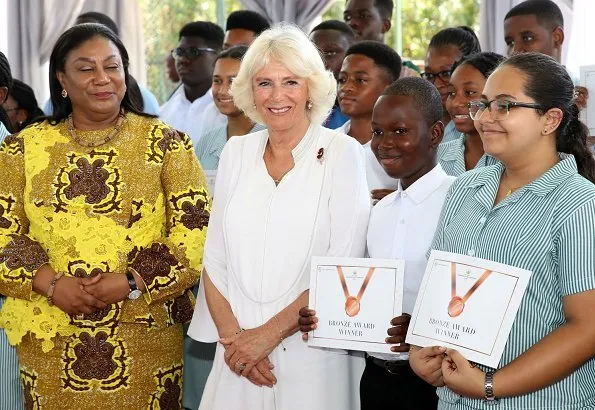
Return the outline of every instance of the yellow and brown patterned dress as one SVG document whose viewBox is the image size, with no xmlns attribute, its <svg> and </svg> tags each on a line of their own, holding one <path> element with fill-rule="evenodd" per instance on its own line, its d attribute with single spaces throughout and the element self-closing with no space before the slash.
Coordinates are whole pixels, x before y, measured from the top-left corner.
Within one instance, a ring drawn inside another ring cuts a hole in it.
<svg viewBox="0 0 595 410">
<path fill-rule="evenodd" d="M 65 121 L 53 126 L 46 122 L 28 128 L 16 136 L 8 137 L 0 148 L 0 293 L 8 296 L 0 314 L 0 326 L 5 328 L 9 341 L 17 346 L 27 409 L 179 409 L 181 405 L 183 340 L 183 324 L 191 319 L 194 300 L 189 289 L 198 281 L 210 208 L 204 175 L 194 154 L 191 141 L 186 135 L 176 132 L 158 120 L 127 113 L 119 133 L 111 141 L 94 148 L 83 147 L 70 138 Z M 47 260 L 55 270 L 77 278 L 101 272 L 125 273 L 129 267 L 138 271 L 149 289 L 144 298 L 119 302 L 80 320 L 48 304 L 45 297 L 32 292 L 32 278 L 37 268 Z M 76 133 L 87 143 L 104 139 L 112 130 Z"/>
</svg>

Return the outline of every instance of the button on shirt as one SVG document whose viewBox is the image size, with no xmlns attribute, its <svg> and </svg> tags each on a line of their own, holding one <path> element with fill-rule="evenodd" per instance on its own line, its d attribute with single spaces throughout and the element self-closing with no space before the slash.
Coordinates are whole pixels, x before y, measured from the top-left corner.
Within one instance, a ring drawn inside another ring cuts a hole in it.
<svg viewBox="0 0 595 410">
<path fill-rule="evenodd" d="M 371 140 L 369 142 L 363 145 L 366 161 L 366 177 L 369 191 L 377 189 L 396 189 L 400 180 L 391 177 L 386 173 L 371 149 Z M 336 129 L 338 131 L 347 135 L 350 130 L 351 119 L 342 126 Z"/>
<path fill-rule="evenodd" d="M 196 145 L 203 133 L 210 129 L 217 128 L 227 123 L 227 118 L 219 112 L 214 104 L 213 99 L 212 90 L 210 89 L 202 96 L 191 103 L 186 97 L 183 85 L 178 88 L 167 102 L 160 109 L 161 117 L 167 124 L 174 128 L 187 134 Z"/>
<path fill-rule="evenodd" d="M 574 156 L 560 153 L 561 161 L 536 180 L 516 191 L 493 206 L 504 167 L 502 163 L 470 171 L 455 180 L 445 204 L 431 249 L 474 256 L 532 271 L 532 275 L 516 316 L 498 367 L 504 367 L 558 328 L 566 324 L 562 301 L 565 296 L 595 289 L 595 185 L 578 174 Z M 555 409 L 575 410 L 595 408 L 595 359 L 591 359 L 564 379 L 537 392 L 515 397 L 501 398 L 497 408 L 518 410 Z M 446 387 L 438 388 L 439 408 L 448 410 L 471 409 L 492 409 L 481 399 L 473 399 L 459 396 Z"/>
<path fill-rule="evenodd" d="M 369 258 L 394 259 L 403 259 L 405 263 L 403 306 L 403 313 L 412 313 L 427 263 L 426 255 L 431 245 L 445 199 L 448 191 L 455 178 L 447 175 L 439 164 L 404 191 L 399 182 L 397 190 L 379 201 L 372 209 L 367 236 L 367 246 Z M 382 355 L 381 359 L 387 359 L 386 355 Z"/>
<path fill-rule="evenodd" d="M 465 139 L 464 134 L 459 133 L 459 138 L 446 142 L 443 141 L 438 147 L 437 154 L 438 161 L 442 166 L 445 172 L 449 175 L 457 177 L 466 172 L 465 159 Z M 494 164 L 498 161 L 494 157 L 484 154 L 479 160 L 475 167 L 478 168 Z"/>
</svg>

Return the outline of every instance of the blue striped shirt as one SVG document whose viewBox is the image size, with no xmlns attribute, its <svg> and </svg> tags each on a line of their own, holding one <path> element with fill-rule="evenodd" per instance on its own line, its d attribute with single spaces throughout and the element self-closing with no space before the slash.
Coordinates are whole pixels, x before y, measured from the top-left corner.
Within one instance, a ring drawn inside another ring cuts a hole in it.
<svg viewBox="0 0 595 410">
<path fill-rule="evenodd" d="M 462 134 L 458 131 L 456 129 L 455 125 L 453 121 L 449 121 L 449 122 L 445 127 L 443 136 L 442 143 L 448 142 L 462 138 Z"/>
<path fill-rule="evenodd" d="M 443 142 L 438 146 L 437 153 L 437 159 L 446 173 L 448 175 L 457 177 L 466 172 L 465 159 L 465 139 L 464 134 L 459 134 L 459 138 L 447 142 Z M 498 160 L 488 155 L 484 154 L 479 160 L 475 167 L 476 168 L 495 164 Z"/>
<path fill-rule="evenodd" d="M 563 307 L 563 297 L 595 289 L 595 185 L 578 174 L 574 156 L 560 153 L 562 160 L 536 180 L 516 191 L 495 206 L 494 202 L 505 165 L 501 163 L 467 172 L 455 181 L 447 197 L 433 243 L 432 249 L 479 257 L 529 270 L 533 272 L 507 342 L 499 367 L 504 367 L 552 332 L 566 323 Z M 437 389 L 440 400 L 439 409 L 455 410 L 472 409 L 541 409 L 562 410 L 595 409 L 595 359 L 594 357 L 564 379 L 536 392 L 516 397 L 501 398 L 498 405 L 492 406 L 479 399 L 461 397 L 445 387 Z"/>
</svg>

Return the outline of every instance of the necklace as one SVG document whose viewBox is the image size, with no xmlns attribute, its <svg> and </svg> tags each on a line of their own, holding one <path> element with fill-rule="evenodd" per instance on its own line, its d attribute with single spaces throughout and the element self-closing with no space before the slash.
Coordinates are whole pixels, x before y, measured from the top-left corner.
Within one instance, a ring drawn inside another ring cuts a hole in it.
<svg viewBox="0 0 595 410">
<path fill-rule="evenodd" d="M 493 272 L 490 270 L 486 270 L 483 274 L 472 286 L 463 297 L 457 296 L 456 293 L 456 263 L 451 261 L 451 300 L 448 306 L 448 315 L 451 317 L 457 317 L 463 312 L 466 302 L 472 295 L 490 275 Z"/>
<path fill-rule="evenodd" d="M 345 310 L 346 314 L 350 317 L 354 317 L 359 313 L 360 309 L 360 301 L 375 269 L 374 267 L 370 267 L 364 280 L 356 297 L 353 296 L 349 293 L 343 271 L 341 266 L 337 266 L 337 269 L 339 276 L 346 300 L 345 305 Z"/>
<path fill-rule="evenodd" d="M 72 112 L 68 117 L 68 129 L 71 136 L 75 143 L 85 147 L 92 148 L 102 145 L 108 142 L 116 136 L 119 132 L 121 128 L 122 124 L 124 120 L 124 112 L 122 109 L 119 114 L 118 119 L 114 128 L 106 137 L 96 141 L 92 142 L 86 142 L 76 133 L 73 121 L 73 117 Z"/>
</svg>

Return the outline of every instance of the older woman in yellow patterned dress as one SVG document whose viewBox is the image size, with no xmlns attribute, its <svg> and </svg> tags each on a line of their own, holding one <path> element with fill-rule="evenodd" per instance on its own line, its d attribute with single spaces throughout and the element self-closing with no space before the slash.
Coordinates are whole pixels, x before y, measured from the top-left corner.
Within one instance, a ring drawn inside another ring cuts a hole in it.
<svg viewBox="0 0 595 410">
<path fill-rule="evenodd" d="M 11 343 L 17 346 L 27 409 L 97 408 L 102 409 L 178 409 L 181 405 L 183 337 L 182 324 L 191 318 L 194 300 L 189 290 L 197 281 L 201 267 L 202 249 L 209 213 L 205 180 L 188 137 L 173 130 L 155 118 L 140 113 L 125 89 L 128 82 L 128 54 L 119 39 L 108 29 L 95 23 L 71 27 L 56 43 L 50 62 L 51 95 L 55 116 L 6 139 L 0 150 L 0 293 L 9 296 L 0 314 L 0 326 L 4 327 Z"/>
</svg>

